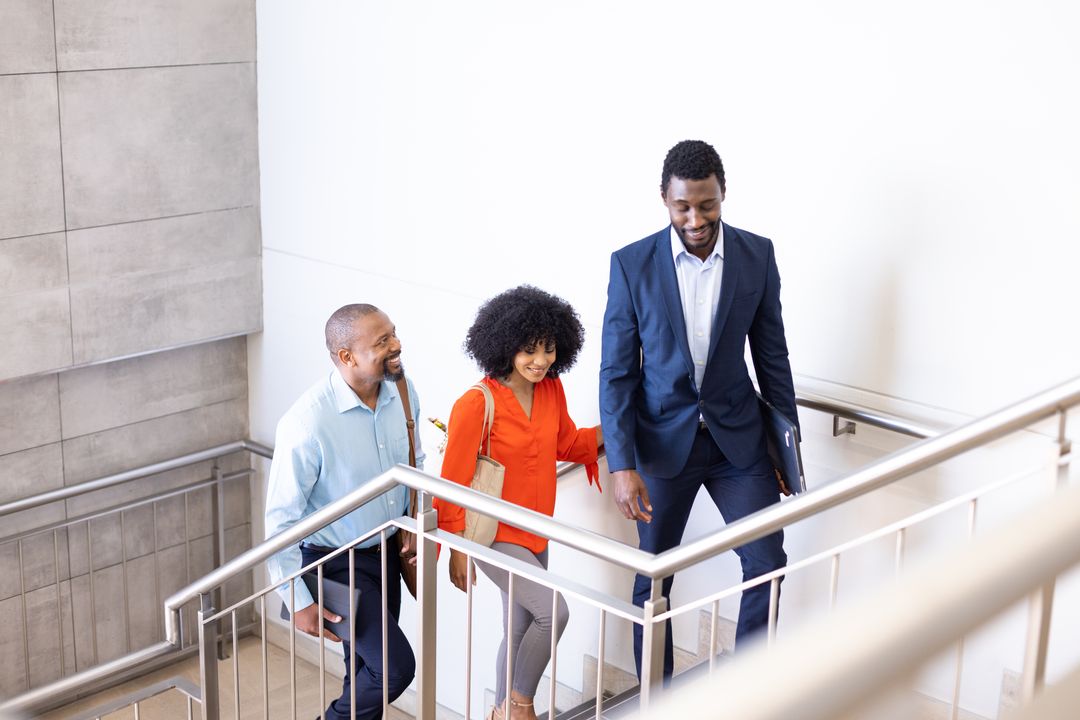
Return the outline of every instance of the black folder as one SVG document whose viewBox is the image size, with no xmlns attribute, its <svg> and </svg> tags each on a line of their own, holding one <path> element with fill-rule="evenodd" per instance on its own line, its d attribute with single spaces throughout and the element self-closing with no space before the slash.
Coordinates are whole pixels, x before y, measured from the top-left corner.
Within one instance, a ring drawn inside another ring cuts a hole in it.
<svg viewBox="0 0 1080 720">
<path fill-rule="evenodd" d="M 794 423 L 758 393 L 758 398 L 764 424 L 768 454 L 775 468 L 779 470 L 786 486 L 794 493 L 806 492 L 798 429 Z"/>
<path fill-rule="evenodd" d="M 341 622 L 332 622 L 324 618 L 324 628 L 341 638 L 349 638 L 349 616 L 359 606 L 360 590 L 354 589 L 352 595 L 352 603 L 349 602 L 349 589 L 348 585 L 323 577 L 323 608 L 341 617 Z M 318 603 L 318 578 L 316 572 L 309 572 L 300 577 L 308 589 L 314 602 Z M 290 613 L 287 600 L 281 605 L 281 619 L 290 620 Z"/>
</svg>

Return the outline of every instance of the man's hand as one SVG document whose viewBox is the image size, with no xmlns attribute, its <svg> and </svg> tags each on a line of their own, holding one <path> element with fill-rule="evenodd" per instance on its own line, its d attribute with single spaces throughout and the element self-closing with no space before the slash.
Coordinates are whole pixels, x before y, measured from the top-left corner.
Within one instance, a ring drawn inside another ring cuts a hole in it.
<svg viewBox="0 0 1080 720">
<path fill-rule="evenodd" d="M 318 638 L 321 625 L 318 616 L 318 603 L 312 604 L 294 613 L 293 620 L 295 627 L 300 631 Z M 323 618 L 332 622 L 340 622 L 342 618 L 323 607 Z M 340 638 L 328 630 L 323 629 L 323 637 L 333 642 L 341 642 Z"/>
<path fill-rule="evenodd" d="M 779 469 L 774 468 L 774 472 L 778 482 L 780 492 L 785 496 L 789 496 L 793 493 L 788 487 L 783 479 L 782 475 Z"/>
<path fill-rule="evenodd" d="M 468 574 L 468 556 L 461 552 L 451 549 L 450 553 L 449 568 L 450 579 L 453 585 L 463 592 L 467 592 Z M 476 585 L 476 577 L 474 572 L 471 584 Z"/>
<path fill-rule="evenodd" d="M 646 522 L 651 522 L 651 514 L 652 508 L 645 484 L 635 469 L 615 471 L 612 475 L 615 484 L 614 497 L 616 506 L 626 519 L 639 520 Z"/>
<path fill-rule="evenodd" d="M 406 562 L 412 566 L 416 566 L 416 562 L 417 545 L 415 533 L 403 529 L 399 527 L 397 532 L 400 534 L 400 558 L 402 562 Z"/>
</svg>

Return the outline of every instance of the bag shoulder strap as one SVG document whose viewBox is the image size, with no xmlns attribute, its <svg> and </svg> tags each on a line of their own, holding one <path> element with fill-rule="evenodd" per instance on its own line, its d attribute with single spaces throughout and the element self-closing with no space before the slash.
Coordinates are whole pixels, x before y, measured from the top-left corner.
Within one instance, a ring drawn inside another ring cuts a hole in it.
<svg viewBox="0 0 1080 720">
<path fill-rule="evenodd" d="M 409 463 L 410 467 L 416 467 L 415 438 L 415 421 L 412 413 L 408 390 L 407 381 L 403 375 L 396 383 L 405 416 L 409 447 Z M 409 493 L 409 515 L 415 518 L 418 508 L 417 491 L 410 488 Z"/>
<path fill-rule="evenodd" d="M 485 414 L 482 432 L 480 453 L 486 455 L 490 456 L 490 435 L 493 423 L 494 415 L 494 399 L 490 389 L 485 383 L 481 381 L 475 384 L 471 389 L 477 389 L 483 394 L 485 401 Z"/>
<path fill-rule="evenodd" d="M 403 375 L 396 383 L 406 420 L 406 424 L 409 444 L 409 465 L 416 468 L 415 443 L 415 421 L 413 417 L 406 378 Z"/>
</svg>

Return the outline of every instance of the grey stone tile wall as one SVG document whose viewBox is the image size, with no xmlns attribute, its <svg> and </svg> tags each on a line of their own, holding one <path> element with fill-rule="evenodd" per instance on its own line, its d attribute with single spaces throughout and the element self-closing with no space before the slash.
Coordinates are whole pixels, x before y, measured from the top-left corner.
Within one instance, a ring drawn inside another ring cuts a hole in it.
<svg viewBox="0 0 1080 720">
<path fill-rule="evenodd" d="M 125 276 L 71 287 L 73 348 L 75 363 L 85 363 L 179 344 L 196 333 L 214 337 L 258 330 L 261 324 L 261 272 L 258 258 L 248 258 L 231 262 L 159 274 Z"/>
<path fill-rule="evenodd" d="M 24 690 L 27 677 L 26 656 L 24 649 L 23 596 L 16 596 L 0 601 L 0 618 L 4 618 L 5 622 L 0 622 L 0 696 L 10 697 Z"/>
<path fill-rule="evenodd" d="M 206 488 L 117 512 L 107 512 L 110 508 L 211 478 L 213 462 L 206 461 L 5 518 L 3 536 L 92 513 L 107 513 L 56 531 L 48 531 L 0 544 L 0 620 L 19 631 L 9 639 L 18 646 L 15 658 L 23 669 L 8 681 L 25 684 L 27 661 L 34 686 L 157 641 L 161 631 L 161 604 L 168 595 L 213 568 L 211 492 Z M 0 503 L 245 437 L 247 433 L 246 340 L 233 338 L 49 375 L 0 383 L 0 403 L 19 408 L 22 421 L 0 423 Z M 251 491 L 249 478 L 238 478 L 225 486 L 223 508 L 229 557 L 251 546 Z M 250 468 L 250 457 L 242 451 L 218 460 L 224 473 Z M 27 619 L 51 630 L 32 627 L 29 659 L 22 657 L 23 597 L 26 601 Z M 233 581 L 225 591 L 230 599 L 252 592 L 251 577 Z M 93 596 L 90 589 L 90 552 L 93 556 Z M 246 623 L 249 611 L 238 616 Z"/>
<path fill-rule="evenodd" d="M 0 456 L 7 453 L 60 441 L 59 384 L 56 376 L 42 376 L 0 383 L 0 407 L 9 410 L 0 414 Z"/>
<path fill-rule="evenodd" d="M 76 0 L 56 0 L 56 43 L 60 70 L 79 70 L 108 68 L 255 61 L 255 7 L 249 0 L 186 0 L 182 2 L 166 0 L 96 0 L 92 3 Z M 131 26 L 138 27 L 138 32 L 130 32 Z"/>
<path fill-rule="evenodd" d="M 57 70 L 53 29 L 53 0 L 4 0 L 0 26 L 0 74 L 51 72 Z"/>
<path fill-rule="evenodd" d="M 6 0 L 0 27 L 0 336 L 8 340 L 0 357 L 0 381 L 258 331 L 262 323 L 254 0 L 55 1 L 49 0 Z"/>
<path fill-rule="evenodd" d="M 248 431 L 246 341 L 241 335 L 260 330 L 262 321 L 256 96 L 254 0 L 3 0 L 0 12 L 0 338 L 0 503 L 246 437 Z M 0 531 L 0 695 L 10 695 L 158 640 L 163 598 L 213 567 L 209 491 L 205 490 L 113 513 L 109 508 L 210 478 L 209 461 L 4 517 Z M 250 545 L 250 483 L 243 477 L 226 488 L 224 512 L 230 554 Z M 250 467 L 246 452 L 219 461 L 225 472 Z M 44 526 L 67 521 L 70 527 L 9 539 Z"/>
<path fill-rule="evenodd" d="M 45 290 L 66 286 L 68 281 L 67 262 L 67 249 L 64 233 L 49 233 L 41 235 L 0 240 L 0 284 L 3 294 L 8 295 Z"/>
<path fill-rule="evenodd" d="M 227 64 L 66 73 L 60 75 L 61 125 L 63 141 L 64 183 L 68 221 L 72 229 L 253 205 L 258 201 L 256 81 L 253 63 Z"/>
<path fill-rule="evenodd" d="M 69 231 L 67 242 L 71 284 L 97 283 L 103 278 L 183 270 L 259 256 L 259 211 L 255 206 Z"/>
<path fill-rule="evenodd" d="M 59 375 L 59 392 L 63 394 L 62 421 L 66 437 L 77 437 L 247 396 L 246 342 L 241 338 L 235 338 L 75 370 Z"/>
<path fill-rule="evenodd" d="M 65 230 L 63 186 L 62 187 L 57 80 L 56 74 L 0 75 L 0 209 L 0 239 L 61 231 Z"/>
<path fill-rule="evenodd" d="M 61 368 L 72 364 L 71 325 L 69 293 L 66 288 L 0 297 L 0 337 L 4 338 L 4 350 L 0 357 L 0 377 L 14 377 Z"/>
</svg>

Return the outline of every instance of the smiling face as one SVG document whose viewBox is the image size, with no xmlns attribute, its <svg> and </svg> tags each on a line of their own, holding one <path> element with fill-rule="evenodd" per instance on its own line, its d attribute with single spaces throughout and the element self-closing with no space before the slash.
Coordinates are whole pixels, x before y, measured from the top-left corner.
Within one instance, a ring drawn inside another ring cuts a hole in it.
<svg viewBox="0 0 1080 720">
<path fill-rule="evenodd" d="M 672 176 L 662 198 L 668 210 L 672 225 L 687 251 L 704 260 L 712 253 L 720 233 L 721 221 L 721 204 L 724 198 L 724 191 L 714 174 L 704 179 L 690 180 Z"/>
<path fill-rule="evenodd" d="M 533 384 L 540 382 L 545 376 L 556 359 L 556 348 L 553 341 L 546 342 L 533 342 L 517 352 L 513 359 L 513 374 Z"/>
<path fill-rule="evenodd" d="M 396 335 L 396 328 L 385 313 L 377 311 L 363 316 L 354 321 L 352 327 L 352 338 L 348 348 L 339 349 L 335 355 L 343 376 L 349 385 L 355 389 L 359 386 L 368 385 L 385 380 L 395 381 L 405 375 L 400 357 L 401 351 L 401 344 Z"/>
</svg>

